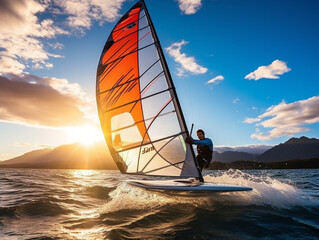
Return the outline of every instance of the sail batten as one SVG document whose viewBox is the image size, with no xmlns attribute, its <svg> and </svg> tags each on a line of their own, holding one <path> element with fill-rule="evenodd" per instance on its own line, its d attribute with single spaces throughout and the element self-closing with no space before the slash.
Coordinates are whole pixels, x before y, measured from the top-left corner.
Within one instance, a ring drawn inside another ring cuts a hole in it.
<svg viewBox="0 0 319 240">
<path fill-rule="evenodd" d="M 164 138 L 158 139 L 153 141 L 153 143 L 155 143 L 167 140 L 168 139 L 183 135 L 184 134 L 187 132 L 181 132 L 179 133 L 174 135 L 168 136 Z M 120 152 L 131 150 L 137 147 L 131 147 L 133 148 L 128 148 L 117 151 Z M 140 146 L 142 147 L 150 144 L 148 143 L 141 143 Z"/>
<path fill-rule="evenodd" d="M 107 111 L 104 112 L 109 112 L 115 110 L 124 106 L 130 105 L 130 104 L 138 102 L 142 100 L 144 100 L 148 98 L 153 97 L 155 96 L 171 90 L 173 89 L 171 88 L 169 88 L 160 92 L 155 93 L 149 96 L 144 97 L 134 101 L 128 102 L 127 103 L 116 107 L 112 109 L 108 109 Z"/>
<path fill-rule="evenodd" d="M 118 22 L 108 38 L 101 55 L 97 71 L 97 86 L 96 95 L 100 120 L 103 132 L 112 157 L 122 173 L 130 173 L 148 175 L 194 177 L 202 176 L 198 171 L 192 148 L 184 142 L 188 132 L 181 110 L 173 83 L 155 30 L 144 2 L 140 1 L 133 6 Z"/>
<path fill-rule="evenodd" d="M 119 84 L 109 89 L 105 90 L 101 92 L 96 93 L 98 94 L 102 94 L 114 89 L 115 89 L 129 83 L 140 79 L 151 67 L 149 69 L 145 71 L 142 75 L 136 78 L 128 80 L 125 82 L 121 84 Z M 161 74 L 165 72 L 163 71 L 161 72 L 156 76 L 154 78 L 152 81 L 156 78 Z M 159 60 L 157 60 L 152 66 L 156 64 Z M 125 77 L 124 75 L 123 78 Z"/>
<path fill-rule="evenodd" d="M 129 24 L 125 25 L 122 27 L 118 29 L 113 31 L 113 33 L 117 33 L 115 32 L 122 30 L 131 24 L 132 23 L 127 23 Z M 145 17 L 145 15 L 143 16 L 137 20 L 133 22 L 137 23 L 139 20 L 140 20 Z M 135 13 L 138 14 L 140 13 Z M 132 14 L 131 16 L 133 16 Z"/>
<path fill-rule="evenodd" d="M 123 59 L 131 54 L 133 54 L 148 47 L 151 47 L 152 45 L 156 45 L 156 42 L 152 43 L 139 49 L 136 48 L 130 52 L 124 55 L 120 56 L 116 59 L 114 59 L 110 62 L 107 62 L 101 66 L 105 65 L 106 66 L 112 64 L 113 64 L 118 61 Z M 133 45 L 136 44 L 135 42 Z M 132 46 L 131 44 L 130 48 Z"/>
</svg>

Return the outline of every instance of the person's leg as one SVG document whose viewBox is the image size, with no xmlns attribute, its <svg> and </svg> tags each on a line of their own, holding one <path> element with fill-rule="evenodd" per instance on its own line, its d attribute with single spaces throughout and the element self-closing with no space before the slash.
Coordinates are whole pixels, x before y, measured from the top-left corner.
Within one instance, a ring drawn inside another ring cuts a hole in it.
<svg viewBox="0 0 319 240">
<path fill-rule="evenodd" d="M 203 160 L 201 156 L 197 155 L 196 157 L 198 164 L 199 167 L 202 172 L 203 166 Z"/>
</svg>

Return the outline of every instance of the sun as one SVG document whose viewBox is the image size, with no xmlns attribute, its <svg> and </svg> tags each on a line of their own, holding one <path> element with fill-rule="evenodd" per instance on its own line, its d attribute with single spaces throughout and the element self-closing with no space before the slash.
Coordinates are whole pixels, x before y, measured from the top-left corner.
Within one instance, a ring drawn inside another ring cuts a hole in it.
<svg viewBox="0 0 319 240">
<path fill-rule="evenodd" d="M 91 125 L 86 125 L 74 128 L 73 128 L 68 131 L 72 139 L 74 139 L 75 142 L 78 142 L 86 146 L 89 146 L 93 144 L 98 141 L 102 141 L 103 139 L 103 135 L 101 129 L 98 128 L 98 127 Z"/>
</svg>

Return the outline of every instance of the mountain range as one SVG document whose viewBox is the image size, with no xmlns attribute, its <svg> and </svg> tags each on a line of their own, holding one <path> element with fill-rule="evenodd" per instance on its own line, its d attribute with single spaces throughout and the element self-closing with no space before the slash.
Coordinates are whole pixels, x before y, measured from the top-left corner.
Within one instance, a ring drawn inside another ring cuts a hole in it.
<svg viewBox="0 0 319 240">
<path fill-rule="evenodd" d="M 87 147 L 79 143 L 59 146 L 53 149 L 43 149 L 32 151 L 14 158 L 0 162 L 0 167 L 19 167 L 42 168 L 73 169 L 117 169 L 108 152 L 106 144 L 103 142 Z M 254 147 L 243 147 L 240 149 L 248 149 L 250 152 L 240 151 L 236 151 L 241 148 L 237 148 L 224 147 L 222 152 L 219 147 L 219 149 L 213 153 L 213 162 L 230 163 L 237 161 L 253 161 L 266 163 L 287 161 L 292 160 L 312 159 L 319 158 L 319 140 L 315 138 L 300 137 L 302 138 L 292 138 L 284 143 L 274 146 L 261 145 L 259 149 L 257 145 Z M 260 149 L 264 149 L 266 151 L 261 151 Z"/>
<path fill-rule="evenodd" d="M 91 146 L 85 146 L 79 143 L 64 145 L 57 147 L 53 149 L 43 149 L 32 151 L 17 157 L 7 160 L 0 162 L 0 167 L 17 167 L 44 168 L 67 169 L 117 169 L 116 165 L 111 158 L 108 152 L 106 144 L 104 142 L 100 142 L 95 144 Z"/>
<path fill-rule="evenodd" d="M 302 159 L 319 158 L 319 140 L 315 138 L 308 138 L 303 136 L 299 138 L 292 138 L 285 142 L 270 148 L 261 154 L 251 153 L 240 151 L 236 151 L 236 149 L 230 149 L 233 151 L 225 151 L 221 153 L 214 151 L 213 156 L 213 160 L 218 162 L 229 163 L 236 161 L 246 160 L 247 161 L 270 162 L 279 162 L 297 159 L 302 160 Z"/>
<path fill-rule="evenodd" d="M 214 151 L 221 153 L 228 151 L 229 152 L 243 152 L 259 155 L 272 148 L 274 146 L 272 145 L 268 145 L 252 144 L 254 145 L 240 146 L 235 146 L 231 147 L 225 146 L 214 146 Z"/>
</svg>

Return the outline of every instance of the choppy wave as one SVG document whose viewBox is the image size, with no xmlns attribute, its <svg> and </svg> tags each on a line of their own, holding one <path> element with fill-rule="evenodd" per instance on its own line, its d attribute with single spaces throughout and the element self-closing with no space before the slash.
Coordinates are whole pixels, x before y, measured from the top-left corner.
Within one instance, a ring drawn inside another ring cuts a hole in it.
<svg viewBox="0 0 319 240">
<path fill-rule="evenodd" d="M 279 180 L 266 174 L 264 174 L 257 176 L 253 174 L 246 173 L 239 170 L 229 170 L 225 172 L 215 172 L 205 176 L 205 181 L 220 184 L 229 184 L 234 185 L 249 186 L 253 188 L 253 191 L 246 193 L 248 192 L 225 194 L 230 198 L 224 198 L 218 197 L 214 199 L 217 201 L 224 201 L 227 199 L 239 204 L 254 204 L 261 205 L 266 204 L 276 208 L 287 208 L 295 206 L 301 206 L 314 205 L 318 204 L 318 199 L 314 199 L 312 196 L 300 189 L 289 179 L 281 179 Z"/>
<path fill-rule="evenodd" d="M 44 170 L 0 169 L 0 239 L 210 239 L 214 238 L 223 239 L 296 239 L 300 238 L 317 239 L 319 235 L 319 193 L 319 175 L 316 170 L 250 171 L 231 170 L 227 171 L 211 171 L 205 172 L 204 181 L 219 184 L 241 185 L 252 187 L 254 191 L 213 194 L 205 197 L 171 196 L 149 191 L 129 185 L 124 181 L 129 177 L 116 171 Z"/>
</svg>

